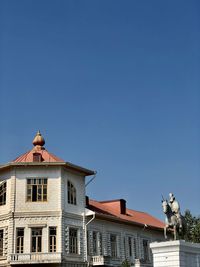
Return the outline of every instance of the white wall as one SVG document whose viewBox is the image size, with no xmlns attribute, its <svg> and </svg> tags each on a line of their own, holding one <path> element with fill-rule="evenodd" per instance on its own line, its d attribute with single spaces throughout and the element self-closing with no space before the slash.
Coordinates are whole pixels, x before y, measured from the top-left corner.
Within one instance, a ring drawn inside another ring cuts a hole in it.
<svg viewBox="0 0 200 267">
<path fill-rule="evenodd" d="M 84 247 L 83 218 L 83 214 L 85 210 L 85 177 L 76 173 L 73 173 L 63 168 L 62 173 L 62 183 L 61 187 L 62 197 L 63 221 L 62 228 L 62 233 L 63 237 L 62 248 L 64 258 L 66 261 L 77 262 L 82 262 L 84 258 Z M 69 228 L 72 227 L 78 229 L 79 249 L 79 255 L 69 255 Z M 67 184 L 69 180 L 72 183 L 76 189 L 76 193 L 77 203 L 76 205 L 70 204 L 68 202 L 68 189 Z"/>
<path fill-rule="evenodd" d="M 61 167 L 42 167 L 36 167 L 32 168 L 28 167 L 17 169 L 16 174 L 16 200 L 15 211 L 17 212 L 50 211 L 61 211 L 61 196 L 60 192 L 61 184 Z M 47 195 L 47 202 L 27 202 L 27 178 L 48 178 Z"/>
<path fill-rule="evenodd" d="M 65 212 L 80 215 L 82 215 L 85 209 L 85 177 L 74 173 L 72 173 L 64 169 L 62 172 L 62 207 Z M 67 188 L 67 182 L 69 181 L 74 185 L 76 189 L 77 205 L 70 204 L 68 203 Z"/>
</svg>

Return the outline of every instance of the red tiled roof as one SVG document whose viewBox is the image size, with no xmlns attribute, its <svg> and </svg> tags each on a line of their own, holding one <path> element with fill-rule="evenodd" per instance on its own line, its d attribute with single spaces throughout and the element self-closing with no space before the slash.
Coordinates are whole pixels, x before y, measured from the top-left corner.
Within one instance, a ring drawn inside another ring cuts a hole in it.
<svg viewBox="0 0 200 267">
<path fill-rule="evenodd" d="M 14 160 L 13 163 L 30 163 L 34 162 L 34 154 L 36 155 L 40 155 L 41 157 L 42 158 L 38 161 L 41 162 L 64 162 L 63 160 L 48 152 L 44 147 L 45 141 L 43 137 L 40 132 L 41 131 L 38 131 L 32 143 L 33 143 L 34 147 L 33 149 L 25 153 Z"/>
<path fill-rule="evenodd" d="M 42 162 L 63 162 L 65 161 L 61 159 L 51 153 L 50 153 L 45 149 L 37 150 L 36 151 L 34 147 L 33 149 L 25 153 L 18 157 L 14 160 L 11 162 L 19 163 L 17 162 L 25 163 L 30 162 L 34 162 L 33 159 L 33 155 L 34 153 L 41 154 L 42 160 Z"/>
<path fill-rule="evenodd" d="M 126 208 L 126 214 L 121 214 L 116 204 L 117 200 L 113 200 L 113 208 L 112 205 L 112 201 L 99 202 L 94 200 L 89 200 L 89 204 L 88 208 L 92 210 L 98 214 L 107 217 L 105 216 L 109 215 L 113 217 L 113 219 L 119 220 L 123 220 L 124 222 L 131 223 L 144 226 L 145 225 L 147 225 L 147 227 L 157 228 L 160 230 L 164 228 L 164 223 L 147 213 L 133 210 L 129 209 Z"/>
<path fill-rule="evenodd" d="M 34 147 L 32 149 L 18 157 L 9 163 L 5 165 L 0 166 L 0 170 L 6 169 L 16 165 L 19 166 L 36 165 L 36 166 L 45 164 L 44 165 L 49 164 L 54 165 L 54 163 L 57 165 L 61 165 L 68 169 L 69 170 L 73 171 L 77 171 L 82 174 L 86 176 L 94 175 L 96 172 L 68 162 L 66 162 L 62 159 L 47 151 L 44 146 L 45 142 L 45 141 L 42 135 L 41 135 L 40 131 L 38 131 L 32 143 L 33 143 Z"/>
</svg>

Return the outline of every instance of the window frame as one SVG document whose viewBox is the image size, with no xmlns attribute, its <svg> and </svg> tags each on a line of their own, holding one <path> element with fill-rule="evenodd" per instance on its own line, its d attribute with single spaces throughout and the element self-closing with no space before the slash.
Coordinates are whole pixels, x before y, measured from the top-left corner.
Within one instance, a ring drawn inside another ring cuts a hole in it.
<svg viewBox="0 0 200 267">
<path fill-rule="evenodd" d="M 67 182 L 67 200 L 68 204 L 75 205 L 77 205 L 77 192 L 76 188 L 73 183 L 69 180 Z"/>
<path fill-rule="evenodd" d="M 42 248 L 43 250 L 42 243 L 43 231 L 43 227 L 32 227 L 31 230 L 31 248 L 30 252 L 33 253 L 42 253 Z M 33 236 L 36 240 L 36 251 L 33 251 Z M 37 231 L 41 230 L 41 234 L 39 235 L 33 235 L 33 232 L 34 230 Z M 38 241 L 40 237 L 40 246 L 38 244 L 39 242 Z M 38 250 L 39 246 L 41 249 L 40 250 L 39 252 Z"/>
<path fill-rule="evenodd" d="M 4 255 L 4 229 L 0 229 L 0 257 L 3 257 Z"/>
<path fill-rule="evenodd" d="M 16 228 L 16 252 L 17 254 L 21 254 L 24 253 L 24 228 L 22 227 L 18 227 L 20 228 Z M 23 236 L 19 236 L 18 234 L 18 230 L 19 231 L 22 230 L 23 230 Z M 20 244 L 18 246 L 18 239 L 19 241 Z"/>
<path fill-rule="evenodd" d="M 93 256 L 98 256 L 102 255 L 102 232 L 98 230 L 93 230 L 91 231 L 92 233 L 92 252 L 91 252 Z M 90 244 L 89 245 L 90 247 Z"/>
<path fill-rule="evenodd" d="M 50 226 L 49 229 L 49 253 L 55 253 L 57 252 L 57 227 L 55 226 Z M 55 235 L 51 235 L 50 232 L 53 228 L 54 228 L 54 229 L 56 232 L 56 234 Z M 53 240 L 53 242 L 52 242 L 53 244 L 51 244 L 51 240 Z"/>
<path fill-rule="evenodd" d="M 33 152 L 33 162 L 42 162 L 42 157 L 41 153 L 39 153 L 35 152 L 34 154 Z"/>
<path fill-rule="evenodd" d="M 48 200 L 48 178 L 46 177 L 36 177 L 38 178 L 32 177 L 27 177 L 26 180 L 26 202 L 36 203 L 39 202 L 45 202 L 45 204 Z M 34 192 L 33 192 L 34 190 L 36 195 L 34 197 Z M 46 193 L 43 192 L 46 190 Z M 30 180 L 30 184 L 29 182 Z M 39 192 L 40 190 L 40 194 Z M 40 199 L 39 197 L 40 195 Z"/>
<path fill-rule="evenodd" d="M 79 255 L 80 254 L 79 249 L 79 229 L 75 227 L 69 227 L 69 254 L 75 255 Z M 70 232 L 71 230 L 75 232 L 76 230 L 76 236 L 74 237 L 70 235 Z"/>
<path fill-rule="evenodd" d="M 149 239 L 145 238 L 142 238 L 142 243 L 143 257 L 144 262 L 150 262 L 150 254 Z"/>
<path fill-rule="evenodd" d="M 133 257 L 133 237 L 132 236 L 128 236 L 127 240 L 128 242 L 127 241 L 128 249 L 128 257 L 131 258 Z"/>
<path fill-rule="evenodd" d="M 118 235 L 114 233 L 111 233 L 110 236 L 110 252 L 111 258 L 115 259 L 118 258 L 118 245 L 117 238 L 118 240 Z M 112 241 L 112 237 L 116 239 Z"/>
<path fill-rule="evenodd" d="M 92 251 L 93 255 L 96 255 L 94 256 L 98 255 L 98 232 L 97 231 L 93 231 L 92 234 Z"/>
<path fill-rule="evenodd" d="M 0 199 L 2 199 L 2 201 L 0 201 L 0 206 L 2 206 L 6 205 L 6 201 L 7 197 L 6 194 L 7 196 L 7 181 L 1 181 L 0 184 Z"/>
</svg>

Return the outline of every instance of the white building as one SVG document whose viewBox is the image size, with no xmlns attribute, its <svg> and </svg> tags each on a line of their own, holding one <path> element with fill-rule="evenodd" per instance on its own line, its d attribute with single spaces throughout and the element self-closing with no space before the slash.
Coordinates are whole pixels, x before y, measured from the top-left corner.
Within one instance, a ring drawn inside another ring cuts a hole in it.
<svg viewBox="0 0 200 267">
<path fill-rule="evenodd" d="M 47 151 L 44 147 L 45 142 L 39 131 L 33 141 L 34 148 L 8 164 L 0 165 L 0 266 L 7 266 L 37 264 L 36 266 L 59 266 L 80 267 L 89 265 L 112 266 L 119 266 L 126 259 L 133 264 L 144 266 L 152 266 L 152 260 L 149 248 L 149 242 L 163 239 L 163 223 L 148 214 L 127 209 L 125 200 L 119 200 L 99 202 L 85 198 L 85 176 L 95 175 L 95 172 L 62 160 Z"/>
</svg>

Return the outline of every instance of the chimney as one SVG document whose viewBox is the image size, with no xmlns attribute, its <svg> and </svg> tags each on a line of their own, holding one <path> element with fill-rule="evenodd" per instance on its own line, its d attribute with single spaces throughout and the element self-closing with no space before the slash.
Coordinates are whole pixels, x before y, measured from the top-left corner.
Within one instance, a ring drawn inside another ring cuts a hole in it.
<svg viewBox="0 0 200 267">
<path fill-rule="evenodd" d="M 120 201 L 120 213 L 125 215 L 126 213 L 126 200 L 122 199 L 118 200 Z"/>
<path fill-rule="evenodd" d="M 110 208 L 114 211 L 115 211 L 120 214 L 126 215 L 126 200 L 122 199 L 116 199 L 118 200 L 113 200 L 103 201 L 99 202 L 101 203 L 106 207 Z"/>
</svg>

